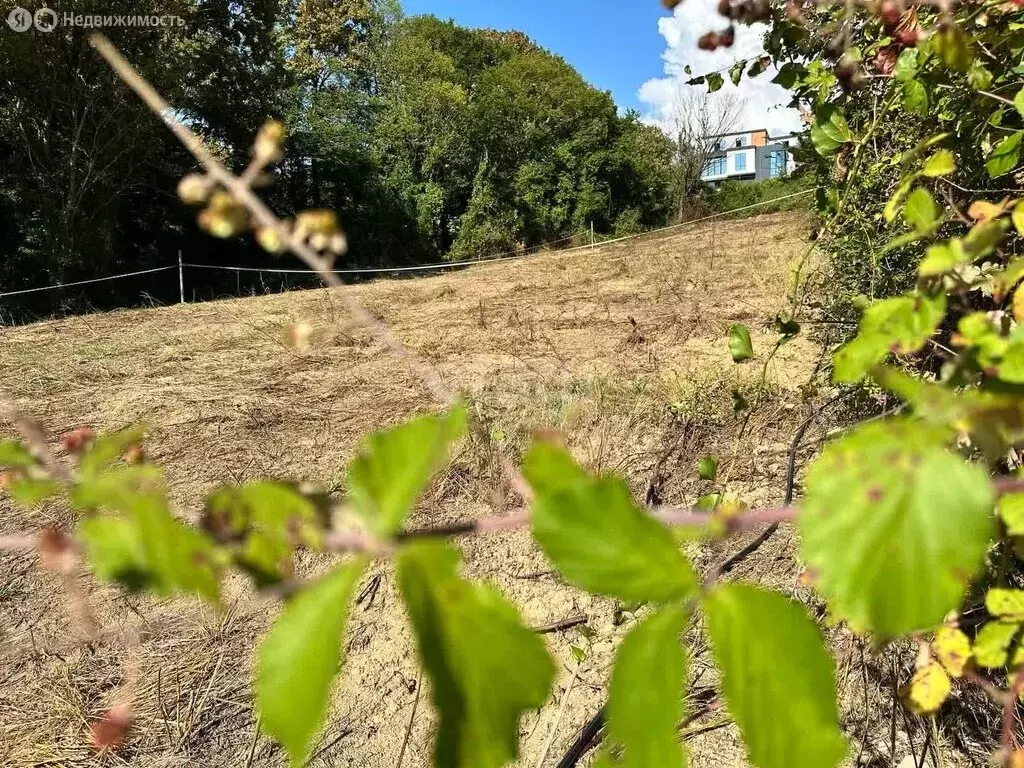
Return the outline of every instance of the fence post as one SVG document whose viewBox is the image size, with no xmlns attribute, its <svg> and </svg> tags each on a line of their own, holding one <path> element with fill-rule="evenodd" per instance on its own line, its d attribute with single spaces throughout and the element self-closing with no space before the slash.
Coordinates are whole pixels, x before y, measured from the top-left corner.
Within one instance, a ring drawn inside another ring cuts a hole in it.
<svg viewBox="0 0 1024 768">
<path fill-rule="evenodd" d="M 592 219 L 590 222 L 590 242 L 591 248 L 593 251 L 595 244 L 594 229 L 594 225 Z"/>
<path fill-rule="evenodd" d="M 179 288 L 180 302 L 181 304 L 185 303 L 184 281 L 183 276 L 183 264 L 181 251 L 179 248 L 178 253 Z"/>
</svg>

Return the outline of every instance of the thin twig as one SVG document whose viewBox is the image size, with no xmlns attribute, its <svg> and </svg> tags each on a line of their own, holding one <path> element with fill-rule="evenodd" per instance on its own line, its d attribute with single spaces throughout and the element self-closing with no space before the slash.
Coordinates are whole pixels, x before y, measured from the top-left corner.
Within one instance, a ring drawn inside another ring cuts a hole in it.
<svg viewBox="0 0 1024 768">
<path fill-rule="evenodd" d="M 319 255 L 285 225 L 252 190 L 248 183 L 237 177 L 222 165 L 198 136 L 180 121 L 175 110 L 124 58 L 104 35 L 95 34 L 90 37 L 90 43 L 124 81 L 169 128 L 189 151 L 203 166 L 212 179 L 223 186 L 237 202 L 244 206 L 257 224 L 275 232 L 284 244 L 324 281 L 341 299 L 352 316 L 380 342 L 410 367 L 439 402 L 449 405 L 455 402 L 454 392 L 444 383 L 436 369 L 414 355 L 378 320 L 350 294 L 342 290 L 344 284 L 338 276 L 331 272 L 331 261 Z"/>
<path fill-rule="evenodd" d="M 396 764 L 396 768 L 401 768 L 412 731 L 416 715 L 422 687 L 421 674 L 419 671 L 416 681 L 416 694 L 413 703 L 412 711 L 408 722 Z"/>
<path fill-rule="evenodd" d="M 588 617 L 582 614 L 577 616 L 565 618 L 551 623 L 533 628 L 532 631 L 538 634 L 548 634 L 562 631 L 584 624 L 588 621 Z"/>
<path fill-rule="evenodd" d="M 580 664 L 577 663 L 561 700 L 557 714 L 544 747 L 536 764 L 536 768 L 542 768 L 552 745 L 562 718 L 564 714 L 569 697 L 579 673 Z"/>
</svg>

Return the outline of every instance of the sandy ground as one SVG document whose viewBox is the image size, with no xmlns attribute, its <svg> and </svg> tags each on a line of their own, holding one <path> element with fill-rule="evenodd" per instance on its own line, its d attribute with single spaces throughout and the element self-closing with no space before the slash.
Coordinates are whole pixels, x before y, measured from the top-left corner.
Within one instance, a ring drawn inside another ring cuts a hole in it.
<svg viewBox="0 0 1024 768">
<path fill-rule="evenodd" d="M 815 382 L 823 351 L 804 334 L 786 345 L 767 366 L 762 397 L 755 396 L 793 264 L 805 251 L 806 223 L 795 213 L 708 224 L 664 236 L 569 253 L 552 253 L 430 278 L 374 282 L 350 288 L 415 353 L 427 359 L 466 397 L 475 416 L 514 456 L 537 428 L 562 430 L 577 457 L 591 468 L 621 472 L 641 497 L 653 476 L 664 502 L 689 503 L 712 487 L 696 479 L 695 464 L 703 454 L 719 454 L 729 491 L 756 505 L 781 501 L 789 437 L 821 396 Z M 218 483 L 273 477 L 309 480 L 335 491 L 362 435 L 433 406 L 413 375 L 351 322 L 327 291 L 305 292 L 74 318 L 3 331 L 0 335 L 0 381 L 55 434 L 82 423 L 106 430 L 141 421 L 149 425 L 148 454 L 166 467 L 173 501 L 187 516 Z M 0 757 L 5 765 L 279 766 L 286 757 L 257 727 L 250 694 L 253 648 L 279 607 L 274 599 L 253 594 L 242 580 L 228 582 L 226 608 L 218 613 L 184 600 L 129 599 L 115 590 L 88 587 L 102 623 L 120 639 L 90 646 L 74 642 L 75 628 L 57 584 L 27 556 L 0 555 Z M 345 667 L 329 719 L 310 766 L 396 766 L 408 731 L 402 766 L 427 766 L 434 720 L 427 691 L 415 705 L 421 681 L 410 631 L 387 562 L 370 569 L 350 621 Z M 553 766 L 581 726 L 601 705 L 615 647 L 633 621 L 614 604 L 561 584 L 524 532 L 461 541 L 467 575 L 489 579 L 514 601 L 532 627 L 582 614 L 593 633 L 589 641 L 576 629 L 543 635 L 561 672 L 547 707 L 522 719 L 522 766 L 536 766 L 551 739 L 544 765 Z M 467 439 L 415 513 L 415 525 L 473 517 L 511 500 L 486 440 Z M 743 749 L 722 707 L 690 723 L 686 733 L 695 767 L 744 765 Z M 96 759 L 86 747 L 86 725 L 109 705 L 131 679 L 139 724 L 120 753 Z M 800 593 L 789 538 L 781 535 L 736 574 Z M 701 710 L 714 696 L 715 673 L 699 635 L 693 634 L 690 707 Z M 10 534 L 69 519 L 56 503 L 29 516 L 0 500 L 0 531 Z M 757 359 L 737 367 L 728 357 L 727 328 L 736 321 L 750 325 Z M 868 694 L 869 686 L 850 692 L 850 658 L 860 647 L 836 635 L 844 701 Z M 298 321 L 315 327 L 312 348 L 300 352 L 285 343 L 287 326 Z M 738 387 L 756 404 L 743 433 L 729 394 Z M 702 565 L 739 545 L 731 542 L 693 554 Z M 310 575 L 331 565 L 326 558 L 309 558 L 301 566 Z M 574 678 L 573 643 L 589 650 Z M 870 716 L 849 714 L 848 728 L 871 727 Z M 815 426 L 800 459 L 809 455 L 824 433 Z M 900 747 L 922 732 L 900 724 Z"/>
</svg>

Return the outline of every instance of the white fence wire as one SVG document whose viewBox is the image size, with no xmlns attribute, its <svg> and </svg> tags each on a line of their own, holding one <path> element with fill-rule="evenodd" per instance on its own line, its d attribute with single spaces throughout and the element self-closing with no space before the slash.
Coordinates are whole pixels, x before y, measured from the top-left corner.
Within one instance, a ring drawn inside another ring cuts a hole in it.
<svg viewBox="0 0 1024 768">
<path fill-rule="evenodd" d="M 179 259 L 176 264 L 103 277 L 4 292 L 0 292 L 0 298 L 51 290 L 56 290 L 177 269 L 179 273 L 179 282 L 182 286 L 182 301 L 184 301 L 183 278 L 183 268 L 277 274 L 302 274 L 315 277 L 317 273 L 306 269 L 292 269 L 213 265 L 184 262 Z M 495 263 L 524 258 L 544 253 L 544 249 L 589 234 L 585 232 L 534 246 L 527 252 L 507 252 L 484 258 L 395 267 L 339 269 L 331 271 L 337 275 L 371 274 L 384 274 L 452 269 L 475 265 Z M 687 227 L 733 214 L 762 207 L 812 193 L 813 188 L 801 191 L 656 229 L 612 239 L 594 241 L 591 233 L 591 243 L 561 250 L 562 254 L 609 245 Z"/>
</svg>

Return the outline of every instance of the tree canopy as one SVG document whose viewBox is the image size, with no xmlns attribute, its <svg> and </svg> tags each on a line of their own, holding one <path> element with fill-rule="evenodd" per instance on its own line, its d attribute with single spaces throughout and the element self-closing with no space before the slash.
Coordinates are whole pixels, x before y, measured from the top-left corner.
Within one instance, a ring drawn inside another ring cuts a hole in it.
<svg viewBox="0 0 1024 768">
<path fill-rule="evenodd" d="M 337 210 L 350 238 L 342 266 L 386 266 L 480 257 L 529 247 L 588 229 L 625 234 L 660 224 L 669 216 L 671 141 L 632 113 L 620 115 L 610 95 L 591 86 L 566 62 L 515 31 L 472 30 L 429 16 L 405 17 L 395 0 L 262 0 L 247 4 L 174 0 L 138 5 L 77 0 L 61 8 L 61 14 L 173 14 L 183 25 L 112 28 L 105 32 L 232 168 L 244 168 L 253 136 L 266 118 L 277 117 L 288 127 L 287 153 L 265 195 L 281 216 L 312 207 Z M 50 33 L 33 30 L 0 37 L 0 222 L 0 292 L 174 264 L 179 250 L 192 262 L 269 267 L 269 257 L 246 239 L 211 240 L 172 196 L 177 180 L 195 168 L 168 130 L 131 95 L 89 48 L 84 27 L 60 26 Z M 84 292 L 54 291 L 1 300 L 3 310 L 17 318 L 85 305 L 110 306 L 137 302 L 143 289 L 161 301 L 174 300 L 174 283 L 159 274 L 128 284 L 101 283 Z M 209 272 L 189 275 L 189 285 L 201 296 L 236 289 L 235 276 Z"/>
</svg>

